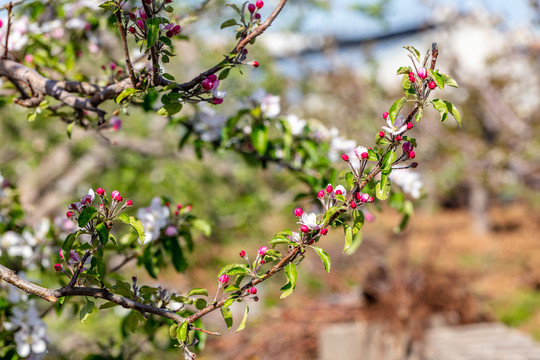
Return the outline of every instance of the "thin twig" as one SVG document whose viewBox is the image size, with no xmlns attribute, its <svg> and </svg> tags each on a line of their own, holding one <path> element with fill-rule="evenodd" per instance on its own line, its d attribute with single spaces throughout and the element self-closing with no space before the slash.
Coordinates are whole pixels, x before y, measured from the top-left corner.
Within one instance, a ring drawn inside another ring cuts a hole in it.
<svg viewBox="0 0 540 360">
<path fill-rule="evenodd" d="M 152 64 L 152 85 L 155 86 L 159 85 L 160 81 L 159 76 L 159 56 L 157 52 L 157 42 L 150 47 L 150 51 Z M 143 0 L 141 0 L 144 9 L 148 17 L 148 21 L 154 19 L 154 14 L 148 4 Z"/>
<path fill-rule="evenodd" d="M 8 20 L 6 34 L 5 42 L 5 46 L 4 51 L 3 58 L 6 59 L 8 55 L 8 42 L 10 34 L 11 24 L 11 18 L 13 5 L 11 1 L 7 6 L 8 14 Z"/>
<path fill-rule="evenodd" d="M 137 79 L 130 59 L 128 44 L 127 43 L 125 27 L 123 25 L 121 15 L 122 10 L 119 5 L 115 13 L 122 42 L 124 53 L 125 60 L 127 69 L 133 86 L 137 83 Z"/>
</svg>

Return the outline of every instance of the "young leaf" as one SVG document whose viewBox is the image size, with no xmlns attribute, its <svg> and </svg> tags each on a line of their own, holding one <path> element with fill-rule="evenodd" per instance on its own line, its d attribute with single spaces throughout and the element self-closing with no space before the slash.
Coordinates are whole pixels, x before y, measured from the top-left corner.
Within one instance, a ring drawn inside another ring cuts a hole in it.
<svg viewBox="0 0 540 360">
<path fill-rule="evenodd" d="M 223 29 L 232 26 L 237 25 L 241 25 L 237 23 L 235 19 L 229 19 L 227 20 L 221 24 L 220 29 Z"/>
<path fill-rule="evenodd" d="M 362 241 L 362 232 L 358 232 L 353 236 L 353 240 L 351 245 L 349 247 L 345 252 L 346 255 L 352 255 L 358 248 L 361 245 Z"/>
<path fill-rule="evenodd" d="M 343 225 L 345 236 L 345 243 L 344 247 L 343 252 L 346 252 L 352 244 L 353 240 L 353 232 L 351 226 L 346 223 L 343 224 Z"/>
<path fill-rule="evenodd" d="M 352 212 L 353 222 L 353 226 L 352 230 L 354 235 L 358 233 L 362 227 L 364 223 L 364 215 L 363 211 L 359 210 L 355 210 Z"/>
<path fill-rule="evenodd" d="M 221 307 L 221 312 L 228 329 L 229 329 L 232 327 L 233 323 L 232 313 L 230 309 L 227 307 L 223 307 L 225 306 Z"/>
<path fill-rule="evenodd" d="M 403 48 L 407 50 L 416 57 L 417 60 L 420 61 L 420 54 L 418 50 L 412 46 L 404 46 Z"/>
<path fill-rule="evenodd" d="M 100 242 L 104 245 L 106 245 L 108 241 L 109 237 L 109 233 L 105 224 L 103 223 L 99 223 L 96 227 L 96 229 L 98 236 Z"/>
<path fill-rule="evenodd" d="M 183 106 L 181 103 L 177 102 L 172 102 L 168 104 L 167 104 L 160 108 L 157 112 L 158 115 L 163 116 L 170 116 L 174 115 L 180 111 L 182 111 L 181 110 Z"/>
<path fill-rule="evenodd" d="M 458 123 L 461 128 L 461 118 L 460 114 L 458 110 L 453 103 L 452 103 L 448 101 L 444 101 L 445 105 L 448 110 L 456 120 Z"/>
<path fill-rule="evenodd" d="M 257 125 L 252 128 L 251 138 L 252 144 L 255 149 L 260 155 L 264 155 L 266 153 L 268 145 L 268 128 L 263 125 Z"/>
<path fill-rule="evenodd" d="M 296 265 L 292 262 L 285 266 L 285 271 L 287 278 L 288 282 L 279 290 L 283 291 L 283 292 L 280 297 L 282 299 L 290 295 L 294 290 L 296 285 L 297 279 L 297 272 Z"/>
<path fill-rule="evenodd" d="M 444 78 L 444 80 L 445 84 L 450 86 L 458 88 L 459 87 L 456 81 L 448 75 L 446 74 L 441 74 Z"/>
<path fill-rule="evenodd" d="M 192 296 L 197 295 L 201 295 L 208 296 L 208 291 L 207 289 L 199 288 L 195 288 L 191 290 L 190 290 L 187 296 L 189 297 Z"/>
<path fill-rule="evenodd" d="M 159 32 L 160 19 L 156 18 L 154 18 L 146 21 L 147 29 L 147 34 L 146 38 L 147 42 L 147 48 L 149 48 L 153 46 L 158 38 Z"/>
<path fill-rule="evenodd" d="M 92 312 L 93 312 L 94 308 L 94 304 L 92 301 L 88 300 L 86 304 L 82 307 L 79 314 L 81 323 L 82 321 L 83 323 Z"/>
<path fill-rule="evenodd" d="M 78 219 L 78 223 L 79 227 L 84 228 L 88 223 L 92 219 L 97 216 L 97 210 L 92 206 L 88 206 L 81 212 Z"/>
<path fill-rule="evenodd" d="M 188 332 L 188 322 L 186 321 L 184 321 L 181 325 L 177 327 L 176 332 L 176 338 L 181 342 L 182 342 L 186 341 Z"/>
<path fill-rule="evenodd" d="M 433 99 L 431 102 L 434 108 L 440 113 L 441 117 L 441 122 L 447 121 L 446 120 L 448 116 L 448 110 L 447 106 L 443 100 L 439 99 Z"/>
<path fill-rule="evenodd" d="M 397 73 L 397 75 L 403 74 L 407 75 L 412 71 L 411 67 L 407 66 L 408 67 L 402 67 L 398 68 Z"/>
<path fill-rule="evenodd" d="M 136 89 L 132 88 L 128 88 L 124 90 L 117 96 L 116 101 L 116 103 L 119 104 L 126 98 L 139 91 Z"/>
<path fill-rule="evenodd" d="M 235 332 L 235 333 L 240 331 L 244 329 L 245 327 L 246 322 L 248 317 L 249 312 L 249 308 L 246 304 L 246 307 L 244 315 L 240 325 L 239 326 Z"/>
<path fill-rule="evenodd" d="M 71 250 L 76 239 L 78 234 L 78 232 L 74 232 L 76 233 L 71 233 L 67 236 L 62 245 L 62 250 L 67 253 Z"/>
<path fill-rule="evenodd" d="M 389 115 L 392 123 L 393 124 L 401 109 L 403 107 L 407 100 L 405 97 L 402 97 L 394 102 L 389 111 Z"/>
<path fill-rule="evenodd" d="M 75 125 L 75 124 L 74 120 L 73 122 L 69 123 L 67 126 L 66 130 L 68 138 L 71 139 L 71 137 L 74 125 Z"/>
<path fill-rule="evenodd" d="M 317 253 L 321 259 L 321 261 L 322 261 L 326 271 L 328 272 L 330 271 L 331 261 L 329 255 L 321 248 L 313 246 L 311 246 Z"/>
<path fill-rule="evenodd" d="M 430 68 L 429 73 L 437 85 L 440 89 L 444 89 L 445 82 L 445 78 L 444 75 L 439 73 L 438 70 L 431 70 Z"/>
<path fill-rule="evenodd" d="M 173 339 L 177 339 L 177 333 L 178 325 L 175 323 L 171 325 L 169 329 L 169 334 L 172 340 Z"/>
</svg>

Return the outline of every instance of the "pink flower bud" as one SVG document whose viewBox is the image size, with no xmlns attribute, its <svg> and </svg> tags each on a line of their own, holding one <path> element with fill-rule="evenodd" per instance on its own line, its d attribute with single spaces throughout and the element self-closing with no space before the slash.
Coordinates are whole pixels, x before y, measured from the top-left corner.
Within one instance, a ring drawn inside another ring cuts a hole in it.
<svg viewBox="0 0 540 360">
<path fill-rule="evenodd" d="M 332 185 L 330 184 L 328 184 L 326 188 L 326 192 L 328 193 L 332 193 L 333 189 Z"/>
<path fill-rule="evenodd" d="M 138 19 L 136 23 L 137 23 L 137 25 L 140 29 L 144 29 L 144 23 L 142 19 Z"/>
<path fill-rule="evenodd" d="M 399 135 L 397 135 L 395 139 L 396 139 L 396 141 L 400 142 L 402 139 L 403 138 Z"/>
<path fill-rule="evenodd" d="M 171 0 L 165 0 L 165 3 L 170 3 L 173 1 Z"/>
<path fill-rule="evenodd" d="M 177 204 L 176 207 L 179 211 L 182 207 L 182 204 Z"/>
<path fill-rule="evenodd" d="M 326 228 L 324 228 L 320 230 L 320 234 L 322 235 L 326 235 L 328 233 L 328 229 Z"/>
<path fill-rule="evenodd" d="M 123 197 L 119 195 L 113 200 L 117 200 L 115 201 L 119 202 L 123 201 Z"/>
<path fill-rule="evenodd" d="M 186 213 L 191 211 L 193 207 L 191 204 L 186 206 L 184 211 L 186 212 Z"/>
<path fill-rule="evenodd" d="M 126 206 L 129 207 L 133 205 L 133 204 L 132 200 L 127 200 L 126 202 Z"/>
<path fill-rule="evenodd" d="M 264 264 L 267 262 L 265 260 L 261 260 L 260 263 L 260 264 Z"/>
<path fill-rule="evenodd" d="M 408 154 L 408 155 L 410 159 L 414 159 L 415 157 L 415 153 L 414 151 L 410 151 Z"/>
<path fill-rule="evenodd" d="M 212 89 L 213 85 L 213 82 L 211 81 L 207 78 L 208 79 L 203 80 L 201 84 L 203 88 L 203 89 L 208 90 Z"/>
<path fill-rule="evenodd" d="M 116 69 L 117 65 L 113 62 L 112 61 L 109 65 L 109 68 L 113 71 Z"/>
<path fill-rule="evenodd" d="M 258 68 L 259 67 L 259 63 L 256 61 L 251 61 L 253 62 L 249 63 L 249 65 L 255 68 Z"/>
<path fill-rule="evenodd" d="M 259 248 L 258 253 L 261 257 L 262 256 L 265 254 L 268 249 L 268 247 L 267 246 L 263 246 Z"/>
<path fill-rule="evenodd" d="M 297 208 L 294 210 L 295 216 L 299 217 L 302 216 L 303 212 L 304 211 L 300 208 Z"/>
<path fill-rule="evenodd" d="M 380 139 L 381 138 L 385 137 L 385 133 L 382 131 L 380 131 L 378 135 L 379 135 Z"/>
<path fill-rule="evenodd" d="M 177 210 L 173 213 L 177 216 L 179 215 L 179 211 Z"/>
<path fill-rule="evenodd" d="M 131 34 L 135 34 L 136 33 L 136 29 L 132 26 L 131 25 L 128 29 L 128 30 Z"/>
<path fill-rule="evenodd" d="M 350 207 L 353 209 L 355 209 L 357 206 L 355 202 L 353 200 L 350 204 Z"/>
<path fill-rule="evenodd" d="M 406 127 L 407 127 L 408 130 L 412 129 L 414 125 L 411 123 L 407 123 Z"/>
<path fill-rule="evenodd" d="M 383 115 L 383 119 L 386 120 L 388 118 L 389 114 L 388 112 L 384 112 Z"/>
<path fill-rule="evenodd" d="M 370 195 L 366 193 L 362 193 L 361 195 L 360 193 L 359 200 L 364 203 L 369 201 Z"/>
<path fill-rule="evenodd" d="M 415 76 L 413 72 L 410 72 L 408 76 L 409 77 L 409 81 L 413 83 L 415 82 Z"/>
<path fill-rule="evenodd" d="M 418 75 L 421 79 L 425 79 L 427 76 L 427 71 L 424 67 L 420 67 L 418 70 L 417 75 L 418 73 Z"/>
<path fill-rule="evenodd" d="M 344 161 L 348 162 L 349 160 L 349 156 L 346 154 L 342 154 L 341 156 Z"/>
<path fill-rule="evenodd" d="M 305 233 L 309 232 L 309 227 L 307 225 L 303 224 L 302 224 L 300 228 L 301 231 Z"/>
<path fill-rule="evenodd" d="M 54 268 L 57 272 L 61 271 L 62 267 L 60 264 L 56 264 L 55 263 Z"/>
<path fill-rule="evenodd" d="M 223 99 L 222 98 L 214 97 L 211 101 L 214 105 L 218 105 L 223 103 Z"/>
<path fill-rule="evenodd" d="M 257 289 L 255 287 L 251 287 L 249 290 L 250 293 L 254 295 L 255 294 L 257 293 Z"/>
<path fill-rule="evenodd" d="M 248 10 L 251 14 L 252 13 L 254 12 L 256 7 L 255 4 L 251 3 L 249 3 L 248 6 Z"/>
<path fill-rule="evenodd" d="M 3 25 L 3 23 L 0 19 L 0 29 Z"/>
<path fill-rule="evenodd" d="M 211 74 L 207 77 L 211 82 L 214 82 L 219 79 L 217 77 L 215 74 Z"/>
<path fill-rule="evenodd" d="M 256 6 L 259 10 L 260 9 L 264 6 L 264 2 L 261 0 L 257 0 L 256 2 Z"/>
<path fill-rule="evenodd" d="M 243 250 L 242 249 L 239 253 L 239 256 L 243 258 L 246 256 L 246 252 Z"/>
<path fill-rule="evenodd" d="M 370 195 L 368 202 L 369 203 L 370 203 L 374 202 L 374 198 L 371 196 Z"/>
<path fill-rule="evenodd" d="M 67 218 L 69 218 L 73 217 L 74 213 L 73 211 L 68 211 L 66 214 Z"/>
<path fill-rule="evenodd" d="M 342 195 L 342 191 L 340 190 L 336 190 L 335 193 L 335 195 Z"/>
<path fill-rule="evenodd" d="M 360 199 L 361 194 L 358 192 L 355 193 L 355 197 L 357 200 L 361 200 Z"/>
<path fill-rule="evenodd" d="M 433 90 L 434 89 L 436 88 L 436 83 L 434 81 L 430 81 L 428 84 L 429 89 Z"/>
<path fill-rule="evenodd" d="M 261 18 L 261 17 L 260 13 L 256 13 L 254 17 L 256 20 L 260 20 Z"/>
<path fill-rule="evenodd" d="M 148 18 L 148 17 L 144 9 L 145 8 L 140 8 L 139 11 L 139 17 L 144 20 L 147 20 Z"/>
<path fill-rule="evenodd" d="M 104 196 L 105 194 L 105 190 L 102 188 L 97 188 L 96 191 L 97 194 L 101 196 Z"/>
<path fill-rule="evenodd" d="M 223 274 L 219 277 L 218 281 L 220 284 L 224 284 L 223 285 L 228 283 L 229 281 L 229 276 L 227 274 Z"/>
<path fill-rule="evenodd" d="M 361 158 L 363 159 L 367 159 L 369 156 L 370 155 L 366 152 L 364 152 L 361 154 Z"/>
<path fill-rule="evenodd" d="M 320 190 L 318 193 L 318 198 L 322 198 L 326 195 L 325 194 L 324 190 Z"/>
<path fill-rule="evenodd" d="M 30 54 L 26 54 L 24 58 L 24 61 L 28 63 L 32 63 L 34 59 L 34 56 Z"/>
</svg>

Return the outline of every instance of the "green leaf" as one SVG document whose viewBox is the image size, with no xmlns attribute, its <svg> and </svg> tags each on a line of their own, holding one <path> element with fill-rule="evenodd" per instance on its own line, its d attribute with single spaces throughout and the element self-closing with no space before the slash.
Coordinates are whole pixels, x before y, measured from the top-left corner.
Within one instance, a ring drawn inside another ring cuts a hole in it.
<svg viewBox="0 0 540 360">
<path fill-rule="evenodd" d="M 79 314 L 80 320 L 82 322 L 84 322 L 91 313 L 93 313 L 94 308 L 94 304 L 92 301 L 88 300 L 86 304 L 82 307 Z"/>
<path fill-rule="evenodd" d="M 73 122 L 69 123 L 66 128 L 67 135 L 70 140 L 71 138 L 71 137 L 74 125 L 75 125 L 75 124 L 74 120 Z"/>
<path fill-rule="evenodd" d="M 423 108 L 421 107 L 419 107 L 417 113 L 416 111 L 415 117 L 414 117 L 417 122 L 419 122 L 423 115 Z"/>
<path fill-rule="evenodd" d="M 438 70 L 433 70 L 429 69 L 428 71 L 430 75 L 433 79 L 437 85 L 440 89 L 444 89 L 445 81 L 445 79 L 444 75 L 439 73 Z"/>
<path fill-rule="evenodd" d="M 172 257 L 172 262 L 174 267 L 177 272 L 181 272 L 185 271 L 188 265 L 186 260 L 183 255 L 183 252 L 178 242 L 178 240 L 175 236 L 175 238 L 166 238 L 163 244 L 165 249 Z"/>
<path fill-rule="evenodd" d="M 407 66 L 408 67 L 399 67 L 397 71 L 397 75 L 403 74 L 407 75 L 412 71 L 411 67 Z"/>
<path fill-rule="evenodd" d="M 151 19 L 146 20 L 147 34 L 146 38 L 147 42 L 147 48 L 149 48 L 153 46 L 158 38 L 159 34 L 159 31 L 160 19 L 156 18 Z"/>
<path fill-rule="evenodd" d="M 329 224 L 330 219 L 334 214 L 340 210 L 340 208 L 336 206 L 332 206 L 334 207 L 331 207 L 326 211 L 323 219 L 322 226 L 324 228 L 331 224 Z"/>
<path fill-rule="evenodd" d="M 220 29 L 223 29 L 232 26 L 239 25 L 241 25 L 237 23 L 235 19 L 229 19 L 227 20 L 221 24 Z"/>
<path fill-rule="evenodd" d="M 124 90 L 117 96 L 116 101 L 117 104 L 120 104 L 122 101 L 123 100 L 127 98 L 133 94 L 134 94 L 139 91 L 138 90 L 133 88 L 128 88 Z"/>
<path fill-rule="evenodd" d="M 124 323 L 124 327 L 132 333 L 136 333 L 135 332 L 139 324 L 139 318 L 137 314 L 133 311 L 125 318 Z"/>
<path fill-rule="evenodd" d="M 195 300 L 195 307 L 199 310 L 201 310 L 205 308 L 207 304 L 206 300 L 200 298 Z"/>
<path fill-rule="evenodd" d="M 202 219 L 196 218 L 198 219 L 193 220 L 192 224 L 194 228 L 202 233 L 207 237 L 211 235 L 212 230 L 210 224 L 206 221 Z"/>
<path fill-rule="evenodd" d="M 343 223 L 343 225 L 345 236 L 345 243 L 344 247 L 343 252 L 347 251 L 352 244 L 353 240 L 353 233 L 352 229 L 350 225 L 346 223 Z"/>
<path fill-rule="evenodd" d="M 185 321 L 176 329 L 176 335 L 177 339 L 181 342 L 185 342 L 187 338 L 188 332 L 188 323 L 189 322 Z"/>
<path fill-rule="evenodd" d="M 187 296 L 190 297 L 196 295 L 201 295 L 208 296 L 208 290 L 203 288 L 195 288 L 191 290 L 190 290 Z"/>
<path fill-rule="evenodd" d="M 223 80 L 227 78 L 230 72 L 231 68 L 227 68 L 223 70 L 222 70 L 219 75 L 219 80 Z"/>
<path fill-rule="evenodd" d="M 352 214 L 353 220 L 353 226 L 352 231 L 353 229 L 353 235 L 354 235 L 360 231 L 364 223 L 364 218 L 365 220 L 364 214 L 362 210 L 353 210 Z"/>
<path fill-rule="evenodd" d="M 269 261 L 282 258 L 281 257 L 281 255 L 278 251 L 271 249 L 270 249 L 266 251 L 264 255 L 264 259 L 267 261 Z"/>
<path fill-rule="evenodd" d="M 180 112 L 183 106 L 180 102 L 171 102 L 161 107 L 157 112 L 157 114 L 161 116 L 170 116 L 174 115 L 179 112 Z"/>
<path fill-rule="evenodd" d="M 362 241 L 362 232 L 358 232 L 353 236 L 353 240 L 352 243 L 345 252 L 346 255 L 352 255 L 358 248 L 361 245 Z"/>
<path fill-rule="evenodd" d="M 282 299 L 290 295 L 294 291 L 297 281 L 297 271 L 295 263 L 291 262 L 292 263 L 288 263 L 285 267 L 285 271 L 287 278 L 288 282 L 279 290 L 283 291 L 283 292 L 280 297 Z"/>
<path fill-rule="evenodd" d="M 444 78 L 445 85 L 447 85 L 458 88 L 459 87 L 456 81 L 448 75 L 446 74 L 441 74 Z"/>
<path fill-rule="evenodd" d="M 403 46 L 403 48 L 407 50 L 416 57 L 417 60 L 420 61 L 420 54 L 418 50 L 412 46 Z"/>
<path fill-rule="evenodd" d="M 121 280 L 117 280 L 116 284 L 112 287 L 114 293 L 122 296 L 128 298 L 133 298 L 134 294 L 131 286 L 128 282 Z"/>
<path fill-rule="evenodd" d="M 218 276 L 220 276 L 224 274 L 231 275 L 235 275 L 248 274 L 249 272 L 246 266 L 247 265 L 239 264 L 230 264 L 225 266 L 224 266 L 219 273 Z"/>
<path fill-rule="evenodd" d="M 174 76 L 168 73 L 163 73 L 162 76 L 166 79 L 171 81 L 175 81 L 175 80 Z"/>
<path fill-rule="evenodd" d="M 91 220 L 97 216 L 97 210 L 92 206 L 87 206 L 80 214 L 78 220 L 78 226 L 82 228 L 86 226 Z"/>
<path fill-rule="evenodd" d="M 74 232 L 76 233 L 71 233 L 67 236 L 62 245 L 62 250 L 67 253 L 71 250 L 76 239 L 78 235 L 78 232 Z"/>
<path fill-rule="evenodd" d="M 392 123 L 393 124 L 401 109 L 403 107 L 407 100 L 405 97 L 402 97 L 394 102 L 389 111 L 389 115 Z"/>
<path fill-rule="evenodd" d="M 434 108 L 440 113 L 441 117 L 441 122 L 447 121 L 446 120 L 448 116 L 448 109 L 444 101 L 440 99 L 433 99 L 431 102 Z"/>
<path fill-rule="evenodd" d="M 232 327 L 233 323 L 232 313 L 230 309 L 227 307 L 223 307 L 225 306 L 221 307 L 221 312 L 228 329 L 229 329 Z"/>
<path fill-rule="evenodd" d="M 177 339 L 177 333 L 178 325 L 175 323 L 171 325 L 169 329 L 169 334 L 172 340 L 173 339 Z"/>
<path fill-rule="evenodd" d="M 123 213 L 119 215 L 118 214 L 118 219 L 124 223 L 129 225 L 134 229 L 135 229 L 137 233 L 141 243 L 144 243 L 145 237 L 144 229 L 142 224 L 141 221 L 132 216 L 128 216 L 127 214 Z"/>
<path fill-rule="evenodd" d="M 452 115 L 458 123 L 461 128 L 461 118 L 460 114 L 458 110 L 453 103 L 452 103 L 448 101 L 444 101 L 445 104 L 447 109 Z"/>
<path fill-rule="evenodd" d="M 384 184 L 382 180 L 376 184 L 376 190 L 375 188 L 376 193 L 376 197 L 380 200 L 385 200 L 388 198 L 390 191 L 390 185 L 388 182 L 384 182 Z M 383 185 L 380 184 L 383 183 Z"/>
<path fill-rule="evenodd" d="M 107 228 L 105 224 L 103 223 L 99 223 L 96 227 L 96 231 L 98 235 L 99 241 L 104 245 L 106 245 L 108 241 L 109 237 L 109 233 Z"/>
<path fill-rule="evenodd" d="M 266 153 L 268 145 L 268 128 L 263 125 L 257 125 L 252 128 L 251 138 L 252 144 L 255 149 L 260 155 L 264 155 Z"/>
<path fill-rule="evenodd" d="M 321 259 L 322 263 L 323 262 L 326 272 L 328 272 L 330 271 L 331 261 L 329 255 L 321 248 L 313 246 L 311 246 L 317 253 Z"/>
<path fill-rule="evenodd" d="M 28 122 L 32 122 L 35 121 L 35 120 L 37 116 L 37 111 L 34 111 L 30 113 L 27 116 L 27 120 Z"/>
<path fill-rule="evenodd" d="M 244 329 L 245 327 L 246 322 L 248 317 L 249 312 L 249 308 L 246 304 L 246 307 L 244 315 L 242 320 L 239 326 L 235 332 L 236 333 Z"/>
<path fill-rule="evenodd" d="M 113 13 L 116 12 L 117 8 L 117 7 L 114 1 L 107 1 L 102 4 L 98 6 L 106 10 L 113 12 Z"/>
<path fill-rule="evenodd" d="M 103 304 L 99 307 L 100 310 L 107 309 L 117 306 L 118 306 L 118 304 L 111 302 L 107 302 Z"/>
<path fill-rule="evenodd" d="M 382 162 L 381 171 L 386 172 L 391 169 L 391 167 L 394 161 L 396 160 L 397 156 L 395 151 L 390 151 L 392 150 L 388 151 L 387 151 L 384 156 Z"/>
</svg>

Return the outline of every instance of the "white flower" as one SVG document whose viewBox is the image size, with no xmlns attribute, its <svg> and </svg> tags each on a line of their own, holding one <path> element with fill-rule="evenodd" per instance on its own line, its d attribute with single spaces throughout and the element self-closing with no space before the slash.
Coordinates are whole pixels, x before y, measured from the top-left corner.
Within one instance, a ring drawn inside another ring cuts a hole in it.
<svg viewBox="0 0 540 360">
<path fill-rule="evenodd" d="M 314 213 L 303 213 L 301 219 L 301 221 L 297 223 L 305 225 L 311 229 L 318 229 L 317 219 L 317 215 Z"/>
<path fill-rule="evenodd" d="M 273 118 L 277 116 L 281 111 L 280 104 L 280 97 L 272 94 L 267 94 L 263 89 L 259 89 L 254 92 L 250 99 L 255 102 L 260 104 L 261 111 L 265 116 L 269 118 Z"/>
<path fill-rule="evenodd" d="M 345 187 L 343 185 L 339 185 L 334 189 L 334 193 L 335 193 L 339 190 L 343 196 L 346 196 L 346 192 L 347 194 Z"/>
<path fill-rule="evenodd" d="M 305 128 L 307 123 L 304 119 L 300 119 L 297 115 L 291 114 L 286 116 L 286 120 L 290 127 L 292 135 L 297 136 L 301 134 Z"/>
<path fill-rule="evenodd" d="M 14 307 L 12 311 L 12 315 L 9 319 L 9 323 L 4 324 L 8 330 L 19 328 L 14 337 L 17 347 L 17 353 L 22 357 L 27 357 L 32 353 L 40 355 L 46 351 L 46 326 L 40 318 L 37 310 L 33 301 L 29 301 L 27 310 L 24 310 L 18 307 Z"/>
<path fill-rule="evenodd" d="M 292 231 L 290 236 L 288 236 L 288 239 L 296 243 L 300 243 L 301 239 L 300 233 Z"/>
<path fill-rule="evenodd" d="M 362 146 L 359 146 L 354 149 L 354 153 L 358 159 L 362 159 L 361 158 L 362 153 L 367 153 L 368 151 L 368 149 Z"/>
<path fill-rule="evenodd" d="M 353 140 L 349 140 L 344 138 L 339 135 L 339 131 L 335 128 L 331 128 L 330 133 L 331 137 L 330 148 L 328 155 L 331 161 L 335 162 L 339 159 L 341 154 L 346 153 L 350 153 L 356 146 L 356 142 Z"/>
<path fill-rule="evenodd" d="M 402 134 L 406 129 L 407 131 L 407 124 L 405 124 L 405 120 L 402 115 L 399 115 L 395 120 L 393 125 L 389 115 L 386 120 L 388 126 L 383 126 L 382 129 L 386 130 L 389 134 L 394 135 L 398 135 Z"/>
<path fill-rule="evenodd" d="M 409 193 L 412 197 L 416 199 L 420 197 L 423 184 L 419 173 L 408 169 L 393 170 L 389 176 L 392 181 L 392 183 L 398 185 L 404 192 Z"/>
<path fill-rule="evenodd" d="M 153 198 L 149 207 L 141 208 L 137 210 L 137 216 L 141 221 L 145 231 L 145 238 L 143 243 L 146 243 L 158 238 L 160 234 L 160 230 L 165 227 L 168 223 L 170 212 L 168 207 L 162 205 L 162 200 L 158 197 Z"/>
</svg>

